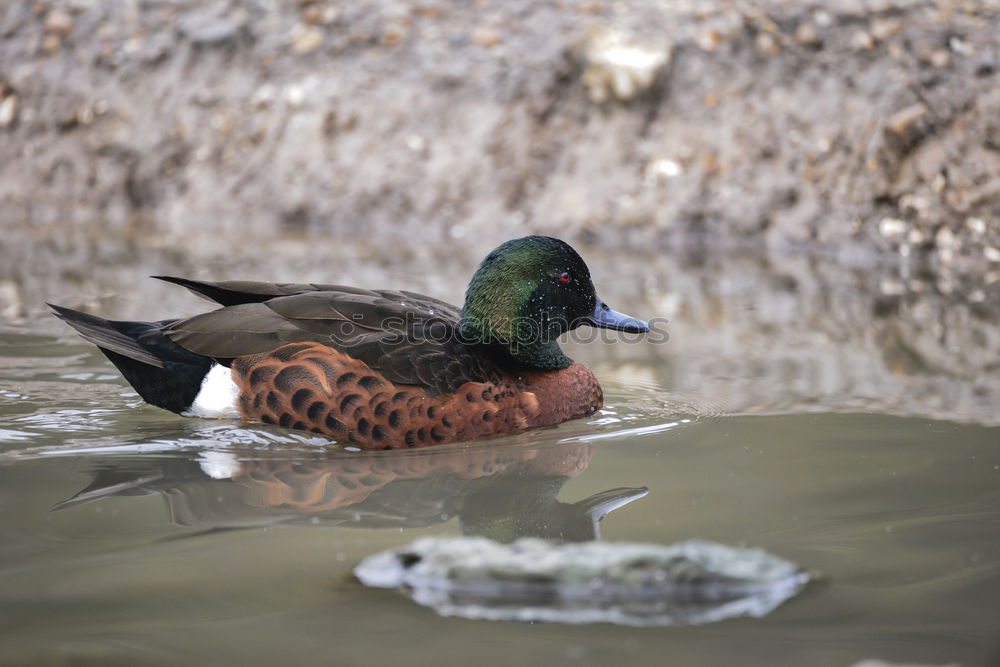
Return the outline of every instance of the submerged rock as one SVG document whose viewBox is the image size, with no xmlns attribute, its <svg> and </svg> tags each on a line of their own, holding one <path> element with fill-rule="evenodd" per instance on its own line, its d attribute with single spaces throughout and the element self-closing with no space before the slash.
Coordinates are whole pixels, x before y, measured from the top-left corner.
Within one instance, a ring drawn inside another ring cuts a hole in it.
<svg viewBox="0 0 1000 667">
<path fill-rule="evenodd" d="M 810 576 L 795 564 L 758 549 L 736 548 L 710 542 L 693 540 L 672 545 L 590 542 L 579 544 L 559 544 L 537 539 L 522 539 L 507 545 L 482 538 L 456 537 L 440 538 L 426 537 L 404 547 L 381 552 L 365 559 L 355 568 L 355 576 L 368 587 L 398 588 L 418 603 L 447 616 L 494 620 L 559 622 L 576 624 L 602 622 L 636 626 L 704 624 L 738 616 L 763 616 L 803 589 Z"/>
</svg>

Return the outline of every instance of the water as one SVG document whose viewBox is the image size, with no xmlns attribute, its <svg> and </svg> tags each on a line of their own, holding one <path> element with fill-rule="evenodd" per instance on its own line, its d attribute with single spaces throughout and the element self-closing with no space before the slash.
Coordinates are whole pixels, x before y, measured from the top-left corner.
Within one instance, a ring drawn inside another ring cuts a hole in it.
<svg viewBox="0 0 1000 667">
<path fill-rule="evenodd" d="M 867 658 L 930 664 L 1000 665 L 1000 448 L 995 283 L 968 285 L 962 279 L 905 275 L 900 269 L 855 270 L 802 260 L 629 258 L 629 265 L 645 267 L 634 282 L 615 277 L 615 258 L 585 251 L 601 294 L 615 308 L 643 318 L 665 313 L 671 338 L 666 344 L 570 343 L 571 355 L 592 367 L 606 389 L 606 408 L 591 418 L 485 443 L 372 454 L 345 451 L 314 436 L 276 428 L 180 418 L 142 404 L 101 356 L 35 307 L 44 298 L 126 318 L 197 312 L 199 302 L 150 283 L 152 302 L 125 288 L 142 274 L 163 270 L 164 259 L 148 270 L 149 258 L 95 271 L 92 284 L 53 274 L 33 283 L 25 272 L 4 275 L 20 296 L 0 329 L 0 660 L 12 664 L 385 664 L 398 661 L 452 665 L 562 664 L 849 665 Z M 764 548 L 819 574 L 821 580 L 768 616 L 693 627 L 647 628 L 521 624 L 442 618 L 393 592 L 363 589 L 351 576 L 352 567 L 371 553 L 425 536 L 465 533 L 509 539 L 522 535 L 667 543 L 693 538 Z M 459 301 L 465 267 L 428 279 L 442 260 L 429 254 L 375 276 L 342 282 L 411 288 Z M 596 525 L 582 500 L 613 490 L 626 502 Z M 285 281 L 283 265 L 268 275 Z"/>
</svg>

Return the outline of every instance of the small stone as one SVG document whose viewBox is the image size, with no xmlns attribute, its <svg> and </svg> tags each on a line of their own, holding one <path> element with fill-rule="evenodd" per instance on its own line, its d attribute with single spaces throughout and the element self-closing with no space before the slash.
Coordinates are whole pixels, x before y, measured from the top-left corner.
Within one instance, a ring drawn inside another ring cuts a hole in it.
<svg viewBox="0 0 1000 667">
<path fill-rule="evenodd" d="M 71 33 L 75 26 L 75 22 L 72 16 L 63 10 L 58 9 L 54 9 L 47 14 L 45 21 L 45 29 L 48 33 L 59 36 L 65 36 Z"/>
<path fill-rule="evenodd" d="M 774 35 L 766 32 L 758 34 L 755 40 L 755 48 L 760 52 L 766 55 L 772 56 L 778 54 L 781 50 L 778 42 Z"/>
<path fill-rule="evenodd" d="M 896 278 L 892 277 L 885 277 L 880 280 L 879 290 L 882 295 L 891 296 L 897 296 L 905 293 L 906 287 L 904 283 Z"/>
<path fill-rule="evenodd" d="M 17 114 L 17 95 L 9 95 L 0 102 L 0 128 L 5 128 L 11 126 L 15 121 Z"/>
<path fill-rule="evenodd" d="M 950 64 L 951 56 L 946 50 L 936 50 L 930 54 L 929 61 L 933 66 L 939 69 L 945 68 Z"/>
<path fill-rule="evenodd" d="M 646 183 L 652 185 L 680 175 L 682 172 L 682 166 L 675 161 L 670 159 L 658 159 L 649 163 L 645 171 L 645 179 Z"/>
<path fill-rule="evenodd" d="M 903 28 L 903 24 L 899 19 L 886 18 L 876 20 L 871 23 L 870 32 L 873 38 L 879 41 L 882 41 L 898 33 Z"/>
<path fill-rule="evenodd" d="M 882 236 L 888 238 L 898 237 L 907 231 L 907 223 L 901 219 L 893 218 L 883 218 L 879 224 L 879 231 Z"/>
<path fill-rule="evenodd" d="M 935 235 L 935 241 L 938 246 L 944 248 L 949 248 L 954 245 L 956 238 L 953 232 L 946 226 L 942 226 Z"/>
<path fill-rule="evenodd" d="M 252 103 L 259 108 L 265 108 L 272 104 L 278 97 L 278 90 L 271 84 L 264 84 L 255 91 L 251 99 Z"/>
<path fill-rule="evenodd" d="M 954 52 L 960 55 L 967 56 L 973 55 L 975 53 L 975 49 L 967 42 L 956 36 L 954 36 L 949 39 L 948 44 L 949 48 Z"/>
<path fill-rule="evenodd" d="M 990 262 L 996 263 L 1000 263 L 1000 249 L 990 246 L 985 246 L 983 250 L 984 255 L 986 259 Z"/>
<path fill-rule="evenodd" d="M 925 105 L 921 103 L 916 103 L 898 111 L 893 114 L 887 119 L 885 129 L 892 134 L 900 138 L 905 137 L 912 127 L 920 120 L 929 114 L 929 111 Z"/>
<path fill-rule="evenodd" d="M 382 36 L 382 44 L 390 47 L 399 45 L 406 38 L 406 31 L 401 25 L 389 25 L 384 29 Z"/>
<path fill-rule="evenodd" d="M 595 103 L 603 103 L 612 96 L 621 101 L 629 100 L 652 85 L 658 73 L 671 57 L 670 45 L 640 42 L 630 35 L 609 30 L 594 30 L 586 47 L 585 57 L 587 62 L 581 81 L 587 89 L 589 99 Z"/>
<path fill-rule="evenodd" d="M 62 41 L 60 37 L 54 34 L 47 34 L 42 40 L 40 47 L 43 52 L 50 55 L 58 51 L 62 45 Z"/>
<path fill-rule="evenodd" d="M 810 23 L 801 23 L 795 31 L 795 38 L 798 43 L 804 46 L 813 47 L 818 46 L 821 41 L 815 27 Z"/>
<path fill-rule="evenodd" d="M 240 27 L 233 21 L 224 17 L 216 17 L 206 13 L 191 13 L 180 21 L 178 28 L 182 34 L 196 44 L 207 45 L 219 45 L 236 40 L 240 33 Z"/>
<path fill-rule="evenodd" d="M 89 104 L 84 104 L 77 110 L 76 119 L 78 124 L 82 126 L 88 126 L 93 123 L 95 116 L 93 108 Z"/>
<path fill-rule="evenodd" d="M 137 36 L 133 36 L 124 42 L 122 46 L 122 52 L 131 55 L 139 52 L 143 45 L 143 39 Z"/>
<path fill-rule="evenodd" d="M 294 84 L 287 87 L 284 95 L 286 103 L 293 108 L 300 108 L 305 101 L 306 96 L 305 91 L 301 85 Z"/>
<path fill-rule="evenodd" d="M 720 102 L 719 95 L 713 92 L 708 92 L 703 97 L 703 103 L 707 106 L 711 108 L 717 107 Z"/>
<path fill-rule="evenodd" d="M 719 34 L 715 29 L 710 28 L 706 28 L 698 32 L 695 38 L 695 44 L 704 51 L 708 52 L 712 52 L 716 50 L 721 42 L 721 38 Z"/>
<path fill-rule="evenodd" d="M 325 37 L 325 33 L 322 29 L 312 25 L 305 25 L 299 24 L 293 29 L 291 37 L 291 48 L 293 52 L 302 55 L 314 52 L 322 45 Z"/>
<path fill-rule="evenodd" d="M 422 152 L 426 146 L 426 140 L 420 135 L 413 134 L 407 136 L 404 141 L 405 144 L 408 149 L 416 153 Z"/>
<path fill-rule="evenodd" d="M 498 45 L 501 41 L 501 35 L 495 28 L 482 26 L 475 29 L 472 33 L 471 38 L 474 43 L 483 48 L 490 48 Z"/>
<path fill-rule="evenodd" d="M 322 8 L 316 4 L 309 4 L 302 9 L 301 14 L 301 18 L 305 23 L 314 24 L 318 24 L 322 23 Z"/>
<path fill-rule="evenodd" d="M 978 235 L 983 235 L 986 230 L 986 222 L 980 218 L 975 217 L 971 217 L 966 220 L 966 226 L 973 232 Z"/>
<path fill-rule="evenodd" d="M 851 47 L 857 50 L 871 50 L 875 45 L 875 41 L 871 35 L 866 31 L 858 31 L 852 36 L 850 41 Z"/>
<path fill-rule="evenodd" d="M 938 250 L 938 255 L 942 262 L 948 264 L 953 260 L 955 255 L 956 237 L 952 231 L 946 226 L 942 226 L 935 236 L 935 244 Z"/>
<path fill-rule="evenodd" d="M 338 8 L 333 6 L 326 6 L 320 14 L 319 21 L 325 25 L 329 25 L 335 22 L 339 18 L 340 12 Z"/>
<path fill-rule="evenodd" d="M 900 208 L 905 209 L 909 209 L 919 214 L 922 214 L 926 212 L 930 206 L 930 203 L 928 199 L 919 195 L 908 193 L 900 197 L 899 204 Z"/>
</svg>

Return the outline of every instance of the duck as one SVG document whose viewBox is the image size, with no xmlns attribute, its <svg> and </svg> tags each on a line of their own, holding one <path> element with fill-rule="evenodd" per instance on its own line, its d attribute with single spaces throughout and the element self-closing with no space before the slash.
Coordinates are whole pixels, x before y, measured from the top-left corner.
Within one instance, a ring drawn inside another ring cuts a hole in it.
<svg viewBox="0 0 1000 667">
<path fill-rule="evenodd" d="M 372 290 L 339 285 L 231 280 L 212 282 L 169 276 L 152 277 L 184 287 L 220 307 L 191 317 L 150 322 L 112 320 L 49 303 L 55 314 L 100 350 L 146 403 L 188 417 L 239 419 L 312 432 L 366 450 L 412 448 L 474 440 L 558 424 L 592 414 L 603 406 L 603 391 L 592 371 L 565 355 L 556 339 L 582 325 L 636 334 L 649 332 L 648 323 L 612 309 L 597 296 L 587 264 L 567 242 L 551 237 L 534 235 L 506 241 L 487 255 L 471 278 L 462 309 L 432 297 L 403 290 Z"/>
</svg>

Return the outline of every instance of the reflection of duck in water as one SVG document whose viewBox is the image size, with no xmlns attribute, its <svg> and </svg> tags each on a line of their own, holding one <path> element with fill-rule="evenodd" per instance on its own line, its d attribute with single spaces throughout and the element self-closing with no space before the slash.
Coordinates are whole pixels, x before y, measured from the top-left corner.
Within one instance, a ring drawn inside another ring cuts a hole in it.
<svg viewBox="0 0 1000 667">
<path fill-rule="evenodd" d="M 237 281 L 213 283 L 164 277 L 224 306 L 187 319 L 156 322 L 115 322 L 53 305 L 55 313 L 103 351 L 146 402 L 181 414 L 205 417 L 237 417 L 321 433 L 371 449 L 405 448 L 468 440 L 555 424 L 594 413 L 603 403 L 602 389 L 588 368 L 569 359 L 558 346 L 557 337 L 582 325 L 639 333 L 649 331 L 646 323 L 614 311 L 598 298 L 585 262 L 567 243 L 550 237 L 532 236 L 506 242 L 487 256 L 471 280 L 463 308 L 412 292 L 368 290 L 334 285 L 282 284 Z"/>
<path fill-rule="evenodd" d="M 509 541 L 526 535 L 565 541 L 584 541 L 598 538 L 598 523 L 610 512 L 646 494 L 646 488 L 608 490 L 574 503 L 562 503 L 556 498 L 564 483 L 587 469 L 592 446 L 579 443 L 558 443 L 539 446 L 505 446 L 455 449 L 444 448 L 392 454 L 328 452 L 275 455 L 259 451 L 203 451 L 197 459 L 124 457 L 100 463 L 91 485 L 54 508 L 63 509 L 113 496 L 163 494 L 175 524 L 212 528 L 234 528 L 300 520 L 357 527 L 427 527 L 459 516 L 462 533 Z"/>
</svg>

